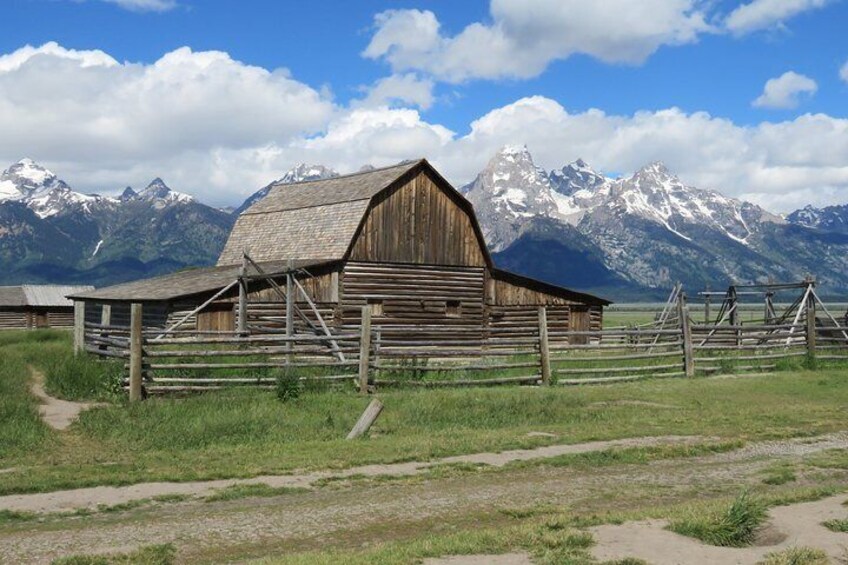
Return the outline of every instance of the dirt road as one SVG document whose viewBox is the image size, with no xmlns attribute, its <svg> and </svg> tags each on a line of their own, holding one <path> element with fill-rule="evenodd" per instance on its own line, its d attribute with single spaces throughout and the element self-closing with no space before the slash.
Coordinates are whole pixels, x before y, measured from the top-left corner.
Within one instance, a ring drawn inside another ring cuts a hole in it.
<svg viewBox="0 0 848 565">
<path fill-rule="evenodd" d="M 60 554 L 112 552 L 155 543 L 175 543 L 182 559 L 197 562 L 265 555 L 288 550 L 331 546 L 359 548 L 370 542 L 410 536 L 423 531 L 442 530 L 501 523 L 509 518 L 502 510 L 545 504 L 595 511 L 625 507 L 638 501 L 659 501 L 710 497 L 711 493 L 760 482 L 759 472 L 778 458 L 790 458 L 835 448 L 848 449 L 848 434 L 842 433 L 810 439 L 757 443 L 732 452 L 687 459 L 663 460 L 641 465 L 614 465 L 594 468 L 540 466 L 395 482 L 377 481 L 366 484 L 355 483 L 268 498 L 209 503 L 196 500 L 128 512 L 97 515 L 82 519 L 49 520 L 42 524 L 29 522 L 0 528 L 0 562 L 47 562 Z"/>
</svg>

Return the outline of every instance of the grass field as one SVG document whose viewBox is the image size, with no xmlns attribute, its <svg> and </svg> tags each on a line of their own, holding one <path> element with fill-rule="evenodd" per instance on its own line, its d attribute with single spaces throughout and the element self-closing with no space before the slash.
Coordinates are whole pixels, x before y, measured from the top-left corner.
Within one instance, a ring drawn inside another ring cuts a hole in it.
<svg viewBox="0 0 848 565">
<path fill-rule="evenodd" d="M 848 395 L 844 371 L 780 373 L 761 378 L 654 381 L 579 389 L 517 387 L 458 390 L 387 391 L 379 394 L 387 407 L 367 441 L 349 442 L 343 439 L 369 400 L 348 391 L 305 392 L 298 400 L 282 403 L 269 391 L 235 389 L 183 398 L 155 398 L 136 405 L 124 405 L 122 396 L 113 395 L 109 384 L 92 384 L 90 361 L 75 362 L 84 377 L 76 381 L 63 362 L 70 359 L 69 335 L 58 331 L 0 334 L 0 353 L 5 361 L 0 368 L 0 469 L 13 469 L 3 474 L 0 493 L 30 492 L 99 484 L 121 484 L 157 480 L 190 480 L 291 472 L 296 469 L 343 468 L 361 464 L 429 459 L 456 454 L 592 440 L 654 435 L 707 435 L 729 440 L 783 437 L 818 433 L 844 428 Z M 115 405 L 86 412 L 68 431 L 59 433 L 45 427 L 39 420 L 34 400 L 27 393 L 28 364 L 46 372 L 48 388 L 58 395 L 111 399 Z M 556 440 L 526 434 L 539 431 L 557 434 Z M 647 410 L 643 402 L 659 406 Z"/>
</svg>

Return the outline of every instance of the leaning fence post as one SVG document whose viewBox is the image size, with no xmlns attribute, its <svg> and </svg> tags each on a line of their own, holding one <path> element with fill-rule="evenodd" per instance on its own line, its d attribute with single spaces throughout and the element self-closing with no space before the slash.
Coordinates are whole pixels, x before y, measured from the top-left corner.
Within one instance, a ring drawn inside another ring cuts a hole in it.
<svg viewBox="0 0 848 565">
<path fill-rule="evenodd" d="M 688 309 L 685 304 L 685 296 L 681 292 L 678 298 L 678 315 L 681 328 L 683 343 L 684 369 L 684 373 L 686 377 L 695 377 L 695 364 L 690 322 Z"/>
<path fill-rule="evenodd" d="M 136 402 L 142 399 L 142 365 L 143 361 L 142 336 L 142 320 L 143 312 L 141 303 L 132 303 L 130 311 L 130 349 L 129 372 L 129 398 L 130 402 Z"/>
<path fill-rule="evenodd" d="M 551 385 L 551 370 L 547 319 L 545 306 L 540 306 L 538 310 L 539 338 L 539 345 L 542 385 Z"/>
<path fill-rule="evenodd" d="M 361 323 L 360 350 L 359 367 L 359 391 L 364 394 L 368 394 L 370 354 L 371 346 L 371 309 L 369 305 L 362 306 Z"/>
<path fill-rule="evenodd" d="M 74 323 L 73 346 L 73 350 L 75 355 L 82 353 L 84 349 L 85 339 L 85 301 L 76 300 L 74 303 Z"/>
</svg>

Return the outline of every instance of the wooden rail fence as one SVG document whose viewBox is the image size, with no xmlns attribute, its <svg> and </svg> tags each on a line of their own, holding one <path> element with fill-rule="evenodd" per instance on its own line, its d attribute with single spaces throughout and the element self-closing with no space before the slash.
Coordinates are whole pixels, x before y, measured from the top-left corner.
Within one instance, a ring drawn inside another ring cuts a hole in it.
<svg viewBox="0 0 848 565">
<path fill-rule="evenodd" d="M 157 392 L 210 390 L 231 386 L 273 387 L 281 375 L 304 382 L 351 383 L 363 394 L 381 387 L 421 387 L 515 385 L 584 385 L 632 381 L 650 378 L 690 377 L 727 372 L 775 370 L 782 363 L 804 357 L 824 362 L 848 361 L 848 330 L 835 320 L 797 319 L 797 323 L 716 325 L 691 323 L 684 296 L 680 293 L 675 313 L 665 312 L 660 324 L 579 331 L 549 324 L 546 308 L 540 307 L 534 323 L 481 337 L 481 332 L 458 338 L 450 345 L 424 334 L 413 339 L 382 335 L 380 327 L 372 327 L 370 308 L 363 308 L 360 327 L 341 328 L 328 335 L 316 333 L 285 335 L 273 328 L 252 328 L 253 333 L 202 331 L 194 329 L 167 330 L 142 327 L 141 304 L 132 305 L 129 326 L 112 325 L 105 314 L 100 324 L 84 322 L 77 349 L 126 363 L 126 386 L 132 401 Z"/>
</svg>

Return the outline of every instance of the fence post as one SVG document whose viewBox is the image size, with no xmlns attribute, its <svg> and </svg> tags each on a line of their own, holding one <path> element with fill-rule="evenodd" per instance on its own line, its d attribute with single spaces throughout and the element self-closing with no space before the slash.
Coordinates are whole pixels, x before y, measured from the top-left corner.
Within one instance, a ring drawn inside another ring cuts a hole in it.
<svg viewBox="0 0 848 565">
<path fill-rule="evenodd" d="M 368 394 L 370 354 L 371 346 L 371 309 L 369 305 L 362 306 L 361 321 L 360 354 L 359 363 L 359 392 L 363 394 Z"/>
<path fill-rule="evenodd" d="M 103 337 L 109 337 L 110 333 L 107 327 L 111 325 L 111 304 L 103 304 L 101 307 L 101 315 L 100 324 L 105 327 L 100 329 L 99 334 Z M 98 349 L 103 350 L 107 350 L 109 346 L 103 344 L 98 347 Z"/>
<path fill-rule="evenodd" d="M 815 358 L 816 352 L 816 307 L 815 298 L 811 292 L 806 305 L 806 338 L 807 354 L 811 360 Z"/>
<path fill-rule="evenodd" d="M 85 302 L 77 300 L 74 303 L 74 324 L 73 345 L 74 355 L 81 354 L 84 350 L 85 338 Z"/>
<path fill-rule="evenodd" d="M 142 400 L 142 386 L 143 352 L 142 321 L 143 311 L 141 303 L 132 303 L 130 311 L 130 349 L 129 372 L 129 398 L 130 402 L 136 402 Z"/>
<path fill-rule="evenodd" d="M 551 372 L 547 318 L 545 306 L 540 306 L 538 310 L 539 338 L 539 345 L 542 385 L 551 385 Z"/>
<path fill-rule="evenodd" d="M 239 273 L 237 317 L 237 331 L 240 337 L 247 335 L 247 281 L 246 277 L 247 263 L 247 256 L 245 252 L 243 258 Z"/>
<path fill-rule="evenodd" d="M 678 315 L 683 341 L 684 373 L 686 377 L 695 377 L 695 369 L 694 354 L 688 308 L 685 306 L 685 295 L 681 292 L 678 298 Z"/>
</svg>

